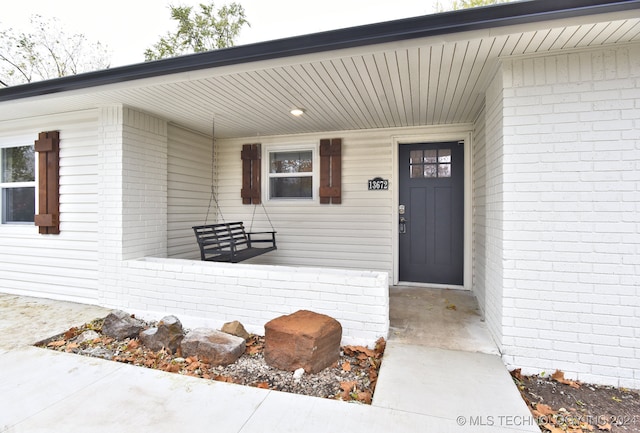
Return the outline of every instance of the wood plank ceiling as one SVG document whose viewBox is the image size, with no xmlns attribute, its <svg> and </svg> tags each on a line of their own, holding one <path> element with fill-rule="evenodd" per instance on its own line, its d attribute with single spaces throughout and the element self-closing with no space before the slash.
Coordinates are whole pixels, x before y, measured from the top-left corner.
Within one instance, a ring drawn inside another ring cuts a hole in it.
<svg viewBox="0 0 640 433">
<path fill-rule="evenodd" d="M 207 134 L 211 132 L 212 117 L 216 118 L 216 137 L 245 137 L 313 132 L 463 123 L 472 122 L 481 109 L 487 84 L 497 70 L 498 58 L 517 55 L 529 55 L 640 41 L 640 18 L 633 17 L 628 19 L 544 28 L 529 31 L 465 38 L 458 35 L 456 40 L 432 39 L 380 47 L 363 47 L 343 53 L 326 53 L 320 56 L 287 58 L 269 65 L 236 72 L 229 70 L 224 73 L 213 70 L 208 76 L 201 71 L 193 76 L 164 77 L 156 82 L 145 80 L 49 98 L 70 111 L 111 103 L 123 103 Z M 294 118 L 289 112 L 292 107 L 302 107 L 307 111 L 303 117 Z M 31 114 L 39 108 L 25 102 L 25 108 Z M 19 113 L 21 102 L 17 102 L 12 113 Z"/>
</svg>

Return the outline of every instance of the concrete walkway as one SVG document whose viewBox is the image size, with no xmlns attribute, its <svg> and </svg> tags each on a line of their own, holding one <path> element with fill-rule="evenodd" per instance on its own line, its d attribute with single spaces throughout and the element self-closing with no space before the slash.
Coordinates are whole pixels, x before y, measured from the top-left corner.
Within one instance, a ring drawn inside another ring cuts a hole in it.
<svg viewBox="0 0 640 433">
<path fill-rule="evenodd" d="M 137 432 L 338 432 L 342 431 L 389 432 L 538 432 L 499 358 L 495 355 L 451 350 L 412 344 L 391 339 L 388 344 L 373 405 L 360 405 L 199 379 L 108 361 L 36 348 L 32 344 L 69 328 L 106 315 L 108 311 L 98 307 L 0 294 L 0 432 L 83 432 Z"/>
</svg>

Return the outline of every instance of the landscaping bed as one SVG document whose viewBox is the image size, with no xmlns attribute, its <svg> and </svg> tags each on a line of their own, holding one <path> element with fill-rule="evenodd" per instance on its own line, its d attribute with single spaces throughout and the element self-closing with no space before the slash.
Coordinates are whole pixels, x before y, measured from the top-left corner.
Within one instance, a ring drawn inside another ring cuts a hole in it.
<svg viewBox="0 0 640 433">
<path fill-rule="evenodd" d="M 269 366 L 264 359 L 264 337 L 252 334 L 246 340 L 245 353 L 234 363 L 224 366 L 213 366 L 194 357 L 182 357 L 179 349 L 175 355 L 165 349 L 154 351 L 145 347 L 138 338 L 127 338 L 119 340 L 102 334 L 103 318 L 94 320 L 79 327 L 74 327 L 63 333 L 39 342 L 36 346 L 52 350 L 93 357 L 200 378 L 299 394 L 366 404 L 371 404 L 386 342 L 381 337 L 373 350 L 362 346 L 341 346 L 339 360 L 331 366 L 315 374 L 285 371 Z M 84 341 L 80 338 L 83 334 L 95 337 Z M 145 323 L 149 329 L 156 325 L 152 322 Z M 84 334 L 91 330 L 96 334 Z"/>
<path fill-rule="evenodd" d="M 609 386 L 588 384 L 566 379 L 560 370 L 549 375 L 545 374 L 530 376 L 521 375 L 520 370 L 515 370 L 511 373 L 515 383 L 532 414 L 543 432 L 561 433 L 576 433 L 609 431 L 615 433 L 640 433 L 640 395 L 637 391 Z"/>
</svg>

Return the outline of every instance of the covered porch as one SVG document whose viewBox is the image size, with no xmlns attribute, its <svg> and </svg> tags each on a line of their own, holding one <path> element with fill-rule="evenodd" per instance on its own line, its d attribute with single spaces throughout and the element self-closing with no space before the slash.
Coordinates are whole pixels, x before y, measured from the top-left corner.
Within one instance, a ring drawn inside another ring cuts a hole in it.
<svg viewBox="0 0 640 433">
<path fill-rule="evenodd" d="M 406 344 L 442 349 L 469 352 L 476 352 L 499 355 L 499 351 L 482 316 L 477 300 L 472 292 L 464 290 L 410 286 L 390 286 L 389 291 L 389 314 L 390 320 L 389 341 Z"/>
</svg>

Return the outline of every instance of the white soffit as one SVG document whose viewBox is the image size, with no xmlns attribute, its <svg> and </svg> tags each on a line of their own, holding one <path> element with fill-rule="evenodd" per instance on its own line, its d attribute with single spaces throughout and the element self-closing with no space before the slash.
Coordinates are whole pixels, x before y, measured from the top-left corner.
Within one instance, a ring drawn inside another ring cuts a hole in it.
<svg viewBox="0 0 640 433">
<path fill-rule="evenodd" d="M 482 106 L 487 83 L 496 71 L 498 59 L 512 56 L 533 55 L 640 42 L 640 17 L 628 16 L 620 20 L 620 14 L 581 17 L 576 19 L 503 27 L 334 51 L 175 74 L 1 103 L 0 119 L 12 119 L 88 109 L 107 104 L 124 104 L 203 133 L 210 133 L 212 118 L 216 117 L 216 135 L 222 138 L 294 134 L 311 132 L 468 123 L 474 120 Z M 294 107 L 305 107 L 305 115 L 297 118 L 288 113 Z"/>
</svg>

